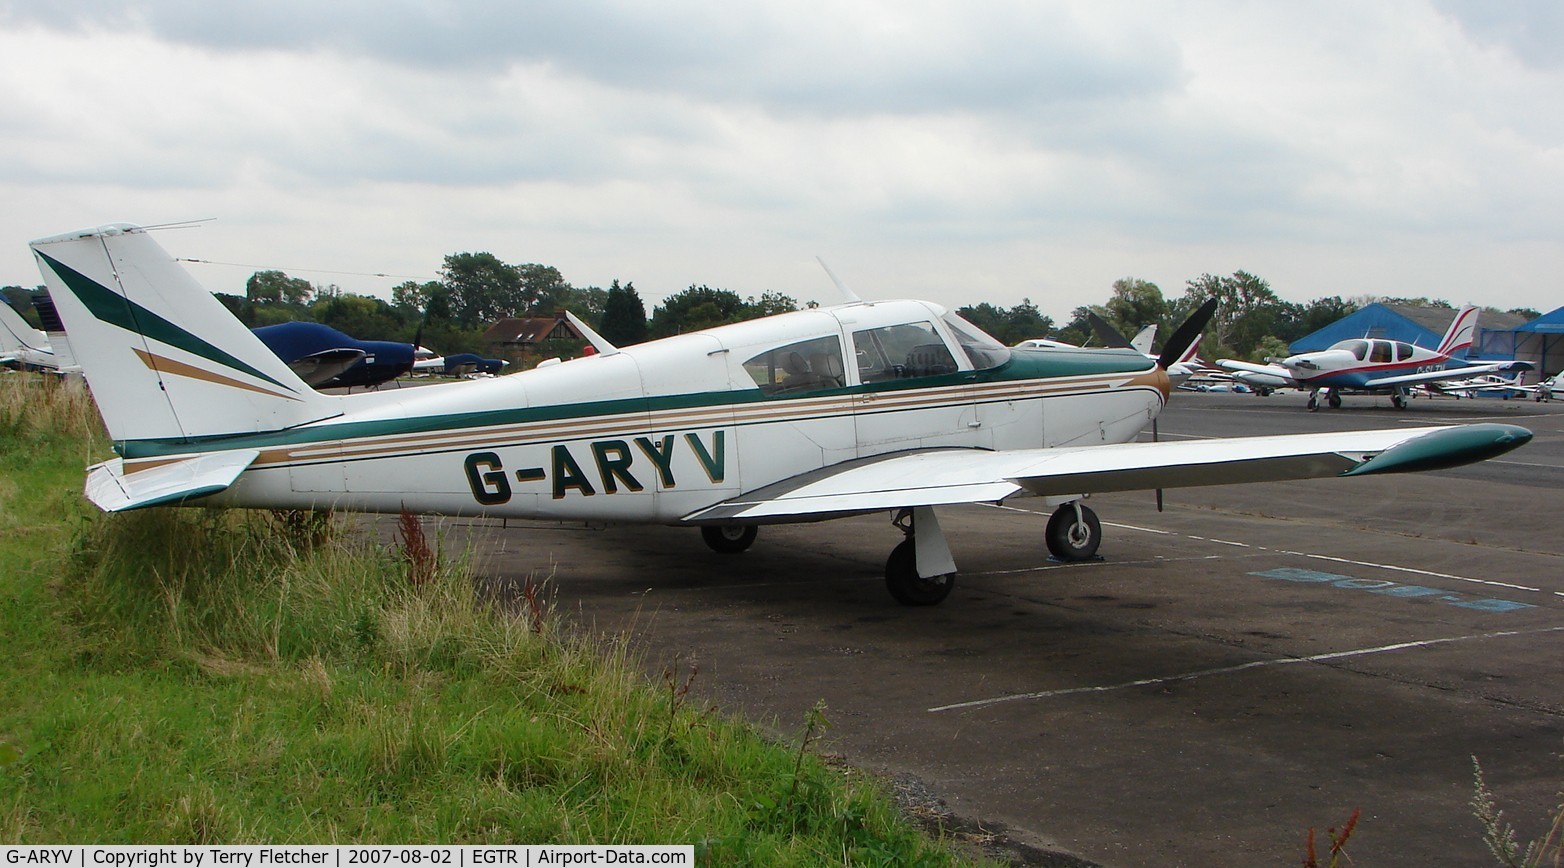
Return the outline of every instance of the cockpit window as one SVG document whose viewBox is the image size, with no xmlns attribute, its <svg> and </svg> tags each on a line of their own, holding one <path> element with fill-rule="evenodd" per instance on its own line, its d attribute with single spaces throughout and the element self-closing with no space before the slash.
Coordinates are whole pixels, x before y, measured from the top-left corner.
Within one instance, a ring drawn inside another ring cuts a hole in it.
<svg viewBox="0 0 1564 868">
<path fill-rule="evenodd" d="M 843 386 L 843 358 L 840 340 L 834 336 L 806 340 L 771 350 L 747 360 L 743 366 L 763 393 L 769 396 L 789 395 Z"/>
<path fill-rule="evenodd" d="M 1000 366 L 1010 359 L 1010 350 L 978 328 L 955 313 L 946 313 L 941 319 L 956 337 L 959 344 L 968 357 L 974 369 L 981 370 Z"/>
<path fill-rule="evenodd" d="M 930 322 L 917 322 L 856 331 L 853 335 L 857 366 L 861 382 L 869 383 L 953 373 L 959 369 L 950 351 Z"/>
<path fill-rule="evenodd" d="M 1350 352 L 1357 359 L 1361 361 L 1366 359 L 1369 351 L 1369 342 L 1364 340 L 1354 340 L 1339 342 L 1331 348 Z"/>
</svg>

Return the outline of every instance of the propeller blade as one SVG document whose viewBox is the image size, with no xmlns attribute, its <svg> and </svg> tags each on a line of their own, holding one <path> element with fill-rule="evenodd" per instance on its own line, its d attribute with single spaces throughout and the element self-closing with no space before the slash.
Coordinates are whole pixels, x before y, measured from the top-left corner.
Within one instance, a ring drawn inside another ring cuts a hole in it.
<svg viewBox="0 0 1564 868">
<path fill-rule="evenodd" d="M 1097 337 L 1106 347 L 1123 348 L 1128 348 L 1132 346 L 1129 340 L 1124 337 L 1116 328 L 1094 312 L 1087 311 L 1087 319 Z"/>
<path fill-rule="evenodd" d="M 1213 297 L 1202 305 L 1170 336 L 1157 362 L 1158 366 L 1166 370 L 1178 361 L 1193 342 L 1202 335 L 1216 311 L 1219 302 Z"/>
</svg>

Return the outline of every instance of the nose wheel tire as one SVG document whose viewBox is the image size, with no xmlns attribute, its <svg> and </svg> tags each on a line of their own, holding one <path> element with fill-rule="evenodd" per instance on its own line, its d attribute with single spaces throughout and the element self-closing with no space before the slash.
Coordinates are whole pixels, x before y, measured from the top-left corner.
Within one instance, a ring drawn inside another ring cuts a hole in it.
<svg viewBox="0 0 1564 868">
<path fill-rule="evenodd" d="M 946 598 L 955 586 L 956 574 L 952 573 L 925 578 L 918 576 L 914 538 L 908 537 L 894 548 L 886 563 L 885 574 L 888 590 L 899 603 L 910 606 L 925 606 L 938 604 Z"/>
<path fill-rule="evenodd" d="M 758 528 L 754 525 L 707 525 L 701 527 L 702 539 L 711 549 L 719 553 L 728 554 L 740 553 L 748 549 L 754 542 L 758 534 Z"/>
<path fill-rule="evenodd" d="M 1090 508 L 1070 502 L 1058 508 L 1049 519 L 1045 532 L 1047 547 L 1052 555 L 1062 561 L 1083 561 L 1094 558 L 1102 540 L 1101 522 Z"/>
</svg>

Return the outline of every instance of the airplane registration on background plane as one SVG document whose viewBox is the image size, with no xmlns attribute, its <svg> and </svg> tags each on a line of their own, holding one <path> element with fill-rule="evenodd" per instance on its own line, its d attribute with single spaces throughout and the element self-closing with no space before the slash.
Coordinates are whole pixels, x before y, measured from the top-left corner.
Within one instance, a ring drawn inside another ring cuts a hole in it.
<svg viewBox="0 0 1564 868">
<path fill-rule="evenodd" d="M 1524 361 L 1506 361 L 1446 368 L 1453 355 L 1473 346 L 1479 310 L 1475 305 L 1459 310 L 1437 348 L 1430 350 L 1401 341 L 1363 338 L 1341 341 L 1322 351 L 1292 355 L 1275 363 L 1264 365 L 1229 359 L 1218 359 L 1216 365 L 1233 373 L 1233 379 L 1257 389 L 1290 388 L 1309 390 L 1308 410 L 1317 411 L 1322 394 L 1332 409 L 1341 407 L 1341 393 L 1389 394 L 1396 409 L 1406 409 L 1412 387 L 1499 373 L 1511 373 L 1528 370 L 1534 366 Z"/>
<path fill-rule="evenodd" d="M 1097 492 L 1436 469 L 1500 455 L 1532 438 L 1526 428 L 1495 424 L 1156 443 L 1131 443 L 1169 399 L 1167 368 L 1203 328 L 1212 305 L 1180 327 L 1156 362 L 1133 350 L 1008 349 L 956 315 L 922 301 L 861 301 L 789 313 L 618 349 L 588 330 L 597 354 L 499 378 L 378 393 L 328 395 L 315 392 L 190 276 L 141 228 L 121 223 L 42 239 L 31 246 L 119 457 L 89 467 L 86 496 L 108 512 L 161 505 L 325 509 L 697 526 L 713 550 L 736 553 L 750 547 L 759 526 L 887 511 L 905 536 L 886 560 L 886 584 L 897 600 L 910 605 L 938 604 L 954 587 L 956 567 L 936 512 L 943 506 L 1038 494 L 1057 507 L 1044 533 L 1049 548 L 1061 560 L 1091 559 L 1102 539 L 1100 523 L 1081 499 Z"/>
</svg>

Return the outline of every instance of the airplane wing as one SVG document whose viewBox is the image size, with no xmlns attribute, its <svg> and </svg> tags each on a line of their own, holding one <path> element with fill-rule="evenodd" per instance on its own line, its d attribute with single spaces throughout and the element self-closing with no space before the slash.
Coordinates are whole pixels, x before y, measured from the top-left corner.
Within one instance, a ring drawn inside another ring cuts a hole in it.
<svg viewBox="0 0 1564 868">
<path fill-rule="evenodd" d="M 125 474 L 122 459 L 112 459 L 89 468 L 85 491 L 88 499 L 108 513 L 150 506 L 169 504 L 219 492 L 227 488 L 259 455 L 259 450 L 237 450 L 227 452 L 211 453 Z"/>
<path fill-rule="evenodd" d="M 1523 361 L 1508 361 L 1453 369 L 1429 371 L 1421 373 L 1378 378 L 1366 381 L 1365 387 L 1379 387 L 1437 382 L 1445 380 L 1461 379 L 1484 374 L 1522 371 L 1534 368 L 1531 363 Z"/>
<path fill-rule="evenodd" d="M 1530 441 L 1532 433 L 1513 425 L 1476 424 L 1460 426 L 1396 429 L 992 452 L 972 449 L 932 449 L 898 453 L 846 462 L 782 481 L 684 516 L 686 523 L 800 521 L 907 507 L 999 501 L 1024 490 L 1039 495 L 1066 495 L 1439 469 L 1493 457 Z"/>
<path fill-rule="evenodd" d="M 1220 368 L 1225 370 L 1243 374 L 1257 374 L 1286 382 L 1278 384 L 1297 386 L 1297 381 L 1290 370 L 1282 366 L 1274 364 L 1259 364 L 1224 358 L 1216 360 L 1215 365 Z"/>
</svg>

